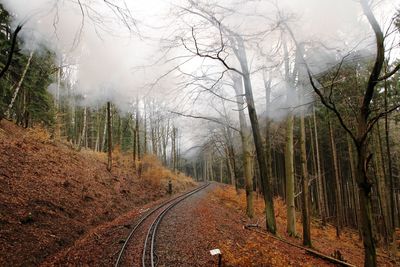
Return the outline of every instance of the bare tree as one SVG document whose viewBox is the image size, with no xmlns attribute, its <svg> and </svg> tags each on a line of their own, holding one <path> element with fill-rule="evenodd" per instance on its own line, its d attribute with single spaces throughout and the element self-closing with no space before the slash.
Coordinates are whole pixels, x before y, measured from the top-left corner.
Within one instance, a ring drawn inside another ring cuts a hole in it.
<svg viewBox="0 0 400 267">
<path fill-rule="evenodd" d="M 6 113 L 6 117 L 9 119 L 11 115 L 11 111 L 13 107 L 15 101 L 17 97 L 23 83 L 26 75 L 30 66 L 33 56 L 34 52 L 32 51 L 29 56 L 28 60 L 26 64 L 20 79 L 16 87 L 11 101 L 9 105 L 8 106 Z"/>
<path fill-rule="evenodd" d="M 255 145 L 257 157 L 260 173 L 266 212 L 266 227 L 268 231 L 274 234 L 276 233 L 276 225 L 274 211 L 274 207 L 271 189 L 271 177 L 268 176 L 268 167 L 266 163 L 266 158 L 258 119 L 254 101 L 251 79 L 251 75 L 246 52 L 245 42 L 242 36 L 225 26 L 214 16 L 212 12 L 192 1 L 189 1 L 191 5 L 190 9 L 185 7 L 184 10 L 190 14 L 201 17 L 219 30 L 220 34 L 220 39 L 219 48 L 215 51 L 202 51 L 198 44 L 194 28 L 192 28 L 192 39 L 194 46 L 194 50 L 187 46 L 184 39 L 182 39 L 183 46 L 191 53 L 200 57 L 215 60 L 221 63 L 226 70 L 234 72 L 242 76 L 244 85 L 247 107 L 252 129 L 253 138 Z M 240 70 L 229 65 L 224 54 L 227 53 L 227 48 L 224 41 L 223 34 L 227 37 L 230 43 L 230 47 L 233 51 L 233 53 L 238 61 L 240 66 Z"/>
<path fill-rule="evenodd" d="M 0 72 L 0 79 L 3 77 L 8 70 L 12 62 L 12 59 L 14 54 L 18 39 L 17 40 L 18 35 L 22 29 L 23 25 L 18 25 L 14 31 L 13 35 L 12 36 L 10 49 L 8 53 L 7 61 L 5 65 L 1 71 Z"/>
<path fill-rule="evenodd" d="M 111 102 L 107 102 L 107 130 L 108 152 L 108 157 L 107 170 L 110 171 L 111 171 L 112 167 L 112 132 L 111 113 Z"/>
<path fill-rule="evenodd" d="M 357 119 L 353 128 L 349 126 L 340 110 L 332 98 L 332 90 L 339 75 L 342 65 L 341 63 L 337 69 L 336 74 L 329 86 L 319 86 L 304 57 L 303 62 L 306 67 L 311 85 L 325 107 L 335 114 L 344 130 L 349 134 L 355 145 L 357 157 L 357 164 L 355 172 L 356 176 L 356 180 L 359 188 L 360 208 L 360 220 L 362 227 L 362 235 L 365 252 L 365 266 L 377 266 L 376 257 L 376 245 L 373 236 L 371 202 L 371 191 L 373 183 L 373 179 L 368 174 L 369 165 L 372 155 L 368 153 L 369 136 L 373 127 L 379 119 L 383 117 L 388 113 L 398 109 L 399 106 L 395 106 L 377 114 L 372 117 L 371 105 L 373 101 L 375 93 L 375 88 L 379 82 L 388 78 L 394 74 L 400 67 L 396 66 L 392 71 L 382 74 L 382 70 L 385 57 L 384 35 L 371 9 L 370 4 L 367 0 L 361 0 L 362 9 L 370 24 L 375 35 L 376 47 L 376 56 L 373 65 L 363 91 L 361 104 L 357 107 Z M 288 26 L 286 25 L 298 49 L 300 48 L 294 34 Z M 329 95 L 325 94 L 323 88 L 330 88 Z M 300 53 L 304 56 L 305 50 Z"/>
</svg>

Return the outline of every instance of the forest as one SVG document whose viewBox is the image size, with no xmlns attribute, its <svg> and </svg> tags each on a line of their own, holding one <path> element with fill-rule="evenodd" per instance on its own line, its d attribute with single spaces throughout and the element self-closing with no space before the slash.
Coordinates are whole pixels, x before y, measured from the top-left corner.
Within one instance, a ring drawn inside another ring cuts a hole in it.
<svg viewBox="0 0 400 267">
<path fill-rule="evenodd" d="M 210 181 L 224 187 L 226 192 L 219 192 L 224 198 L 229 190 L 244 198 L 244 218 L 268 234 L 280 238 L 283 234 L 298 241 L 302 247 L 317 249 L 313 229 L 334 229 L 337 242 L 344 239 L 349 231 L 355 234 L 362 245 L 364 266 L 397 266 L 400 256 L 400 9 L 399 2 L 382 0 L 334 1 L 302 1 L 244 0 L 226 1 L 203 0 L 139 1 L 105 0 L 37 1 L 28 4 L 21 0 L 0 0 L 0 120 L 2 164 L 0 168 L 1 181 L 8 181 L 11 172 L 6 143 L 13 133 L 5 128 L 16 127 L 16 132 L 40 131 L 51 142 L 58 142 L 78 154 L 96 153 L 105 159 L 104 169 L 114 175 L 126 164 L 126 176 L 144 179 L 151 169 L 150 162 L 161 162 L 159 168 L 169 169 L 164 182 L 176 175 L 189 187 Z M 0 227 L 6 224 L 7 201 L 0 185 Z M 379 264 L 378 256 L 384 252 L 390 263 Z M 283 206 L 286 218 L 284 224 L 278 218 Z M 239 266 L 259 266 L 246 261 Z M 10 189 L 17 198 L 18 187 Z M 157 190 L 141 185 L 142 190 Z M 160 184 L 149 183 L 159 190 Z M 340 255 L 329 255 L 343 261 Z M 285 266 L 282 262 L 270 265 Z"/>
</svg>

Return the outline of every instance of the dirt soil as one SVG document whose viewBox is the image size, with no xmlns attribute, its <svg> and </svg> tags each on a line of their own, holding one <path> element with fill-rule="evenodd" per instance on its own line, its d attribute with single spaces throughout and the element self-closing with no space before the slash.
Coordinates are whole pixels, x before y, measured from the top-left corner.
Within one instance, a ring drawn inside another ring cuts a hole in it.
<svg viewBox="0 0 400 267">
<path fill-rule="evenodd" d="M 206 189 L 188 198 L 173 208 L 165 217 L 161 224 L 157 237 L 157 248 L 158 266 L 217 266 L 217 258 L 210 255 L 210 249 L 219 248 L 223 255 L 223 266 L 335 266 L 332 263 L 308 254 L 305 250 L 297 248 L 275 239 L 268 235 L 245 229 L 245 224 L 262 222 L 262 200 L 258 198 L 255 202 L 257 217 L 251 221 L 246 218 L 244 211 L 245 204 L 244 191 L 237 195 L 233 187 L 217 184 L 213 184 Z M 123 242 L 133 224 L 140 216 L 140 210 L 133 210 L 111 222 L 100 226 L 87 234 L 72 247 L 63 251 L 44 264 L 44 266 L 110 266 L 114 264 Z M 323 229 L 316 226 L 314 221 L 313 232 L 314 248 L 327 255 L 331 255 L 335 250 L 340 250 L 347 262 L 362 267 L 363 251 L 359 241 L 353 234 L 352 230 L 345 230 L 340 240 L 333 238 L 335 231 L 331 225 Z M 285 207 L 282 201 L 276 199 L 276 207 L 279 236 L 293 243 L 301 245 L 301 238 L 291 238 L 284 234 Z M 396 266 L 383 251 L 379 250 L 379 266 Z M 297 229 L 301 231 L 300 223 Z"/>
<path fill-rule="evenodd" d="M 166 169 L 154 158 L 149 157 L 142 160 L 142 174 L 139 178 L 130 159 L 115 151 L 113 169 L 110 173 L 106 169 L 106 158 L 104 154 L 87 151 L 78 152 L 66 143 L 51 141 L 48 133 L 40 129 L 22 129 L 9 122 L 3 120 L 0 124 L 0 266 L 38 266 L 51 256 L 75 246 L 83 238 L 93 234 L 96 227 L 105 227 L 116 218 L 126 213 L 133 214 L 139 213 L 143 207 L 166 196 L 166 183 L 171 178 L 175 193 L 192 187 L 196 184 L 189 178 L 182 175 L 176 176 Z M 122 225 L 120 229 L 129 228 L 129 225 Z M 76 258 L 75 265 L 80 261 Z"/>
</svg>

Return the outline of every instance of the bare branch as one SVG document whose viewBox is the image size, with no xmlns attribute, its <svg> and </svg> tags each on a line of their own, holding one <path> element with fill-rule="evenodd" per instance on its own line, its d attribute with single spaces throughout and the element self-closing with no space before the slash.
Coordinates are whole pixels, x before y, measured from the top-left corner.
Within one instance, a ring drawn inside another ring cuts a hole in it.
<svg viewBox="0 0 400 267">
<path fill-rule="evenodd" d="M 11 43 L 10 51 L 9 49 L 7 61 L 0 73 L 0 79 L 2 78 L 9 68 L 11 64 L 12 60 L 12 59 L 17 41 L 17 37 L 23 26 L 24 25 L 18 25 L 14 32 Z"/>
<path fill-rule="evenodd" d="M 400 68 L 400 62 L 399 64 L 395 66 L 395 68 L 391 71 L 378 78 L 378 81 L 382 81 L 387 79 L 389 78 L 397 72 Z"/>
<path fill-rule="evenodd" d="M 81 38 L 85 24 L 85 12 L 83 6 L 81 2 L 81 0 L 77 0 L 77 2 L 79 6 L 81 14 L 81 23 L 79 31 L 76 33 L 73 44 L 73 50 L 77 46 Z"/>
<path fill-rule="evenodd" d="M 221 57 L 221 54 L 224 50 L 224 43 L 222 37 L 222 33 L 220 29 L 220 35 L 221 47 L 218 51 L 216 55 L 202 54 L 200 51 L 197 40 L 194 33 L 194 29 L 192 26 L 192 39 L 193 39 L 196 51 L 192 51 L 190 48 L 188 48 L 183 39 L 183 37 L 181 40 L 184 47 L 190 52 L 200 57 L 205 58 L 209 58 L 221 62 L 227 70 L 230 70 L 235 72 L 241 75 L 243 75 L 243 73 L 237 69 L 229 66 L 224 58 Z"/>
<path fill-rule="evenodd" d="M 240 132 L 240 130 L 230 125 L 219 120 L 215 118 L 212 118 L 203 116 L 195 115 L 185 114 L 174 111 L 169 111 L 170 113 L 181 116 L 191 118 L 193 118 L 205 120 L 212 122 L 228 127 L 233 130 L 239 132 Z"/>
<path fill-rule="evenodd" d="M 361 115 L 367 118 L 370 112 L 369 107 L 374 93 L 374 89 L 379 80 L 379 76 L 382 69 L 383 64 L 384 60 L 384 39 L 383 34 L 377 21 L 373 14 L 369 5 L 369 1 L 363 0 L 361 4 L 363 11 L 367 18 L 375 34 L 377 50 L 376 59 L 368 81 L 363 101 L 361 108 Z"/>
<path fill-rule="evenodd" d="M 322 92 L 315 83 L 314 80 L 313 76 L 309 67 L 305 59 L 304 58 L 303 53 L 301 53 L 301 59 L 303 63 L 306 68 L 310 83 L 312 87 L 321 100 L 322 104 L 334 113 L 338 119 L 341 125 L 349 134 L 354 141 L 357 142 L 357 140 L 354 134 L 353 133 L 344 121 L 343 117 L 342 116 L 335 106 L 327 101 Z M 290 27 L 285 23 L 283 23 L 283 24 L 288 31 L 294 42 L 297 49 L 301 48 L 300 47 Z"/>
<path fill-rule="evenodd" d="M 400 104 L 397 105 L 385 111 L 380 113 L 371 119 L 368 124 L 367 132 L 371 131 L 373 127 L 378 121 L 379 119 L 384 117 L 386 115 L 391 113 L 396 110 L 400 108 Z"/>
</svg>

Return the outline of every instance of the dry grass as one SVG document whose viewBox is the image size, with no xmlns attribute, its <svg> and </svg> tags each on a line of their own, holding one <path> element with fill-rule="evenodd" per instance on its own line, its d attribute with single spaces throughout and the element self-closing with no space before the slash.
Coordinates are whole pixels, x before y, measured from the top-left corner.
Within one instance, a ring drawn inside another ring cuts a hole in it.
<svg viewBox="0 0 400 267">
<path fill-rule="evenodd" d="M 142 166 L 142 173 L 141 177 L 145 180 L 150 184 L 156 186 L 167 186 L 168 182 L 171 181 L 174 191 L 181 191 L 185 188 L 196 185 L 193 179 L 179 172 L 175 173 L 172 171 L 163 167 L 159 160 L 155 156 L 151 155 L 146 155 L 139 164 L 143 165 Z"/>
<path fill-rule="evenodd" d="M 34 126 L 36 127 L 26 129 L 24 136 L 24 140 L 31 140 L 39 142 L 45 144 L 50 143 L 52 142 L 51 137 L 51 135 L 48 130 L 41 126 Z"/>
<path fill-rule="evenodd" d="M 134 165 L 132 155 L 121 152 L 119 146 L 116 146 L 113 151 L 113 167 L 125 174 L 131 175 L 135 173 L 138 179 L 146 181 L 149 186 L 166 188 L 167 184 L 171 180 L 173 187 L 173 191 L 176 192 L 182 191 L 188 188 L 196 185 L 193 179 L 180 172 L 175 173 L 169 169 L 163 166 L 159 159 L 153 155 L 144 155 L 139 162 L 138 159 Z M 81 153 L 86 157 L 99 160 L 103 162 L 107 162 L 107 155 L 106 153 L 91 151 L 93 150 L 82 149 Z M 139 168 L 142 171 L 139 173 Z"/>
</svg>

